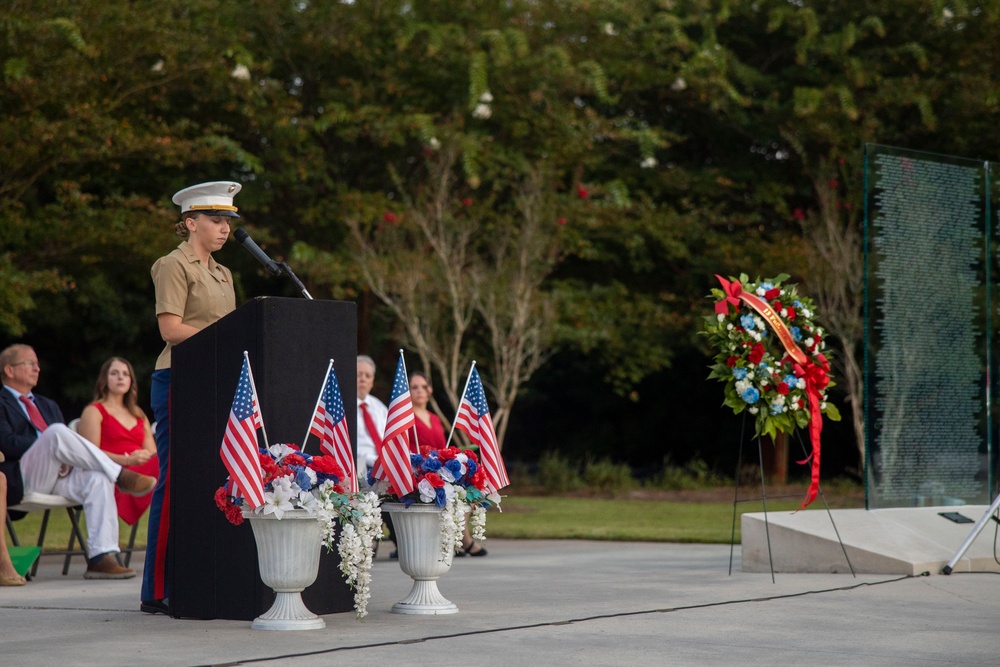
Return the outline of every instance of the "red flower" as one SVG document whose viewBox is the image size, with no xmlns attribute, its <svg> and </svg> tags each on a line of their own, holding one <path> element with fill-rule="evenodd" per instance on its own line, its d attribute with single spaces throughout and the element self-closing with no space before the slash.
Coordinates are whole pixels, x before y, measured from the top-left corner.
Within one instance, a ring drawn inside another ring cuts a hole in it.
<svg viewBox="0 0 1000 667">
<path fill-rule="evenodd" d="M 589 199 L 589 191 L 581 184 L 577 184 L 577 192 L 578 196 L 582 199 Z"/>
<path fill-rule="evenodd" d="M 765 348 L 761 343 L 757 343 L 753 345 L 753 346 L 749 354 L 749 360 L 754 364 L 758 364 L 762 359 L 765 353 Z"/>
<path fill-rule="evenodd" d="M 279 473 L 280 469 L 276 462 L 267 454 L 259 454 L 259 459 L 262 470 L 265 476 L 265 478 L 269 476 L 275 476 Z"/>
<path fill-rule="evenodd" d="M 735 367 L 736 363 L 738 359 L 736 356 L 731 356 L 726 360 L 726 365 L 730 367 Z"/>
<path fill-rule="evenodd" d="M 462 202 L 461 202 L 464 207 L 468 207 L 472 206 L 474 200 L 470 197 L 469 197 L 462 199 Z"/>
<path fill-rule="evenodd" d="M 782 309 L 782 305 L 780 301 L 774 301 L 773 306 L 778 312 Z"/>
<path fill-rule="evenodd" d="M 290 466 L 294 465 L 301 466 L 306 466 L 306 460 L 299 454 L 293 454 L 295 453 L 286 455 L 283 459 L 283 464 L 286 466 Z"/>
<path fill-rule="evenodd" d="M 383 221 L 387 222 L 391 224 L 395 224 L 398 222 L 398 218 L 392 211 L 387 211 L 383 216 Z"/>
<path fill-rule="evenodd" d="M 564 217 L 560 217 L 557 222 L 558 224 L 563 226 L 567 224 L 567 219 Z"/>
<path fill-rule="evenodd" d="M 795 208 L 793 211 L 793 215 L 794 219 L 799 220 L 804 220 L 806 216 L 804 210 L 801 208 Z"/>
<path fill-rule="evenodd" d="M 770 301 L 776 298 L 780 293 L 780 288 L 773 288 L 766 291 L 764 296 L 766 300 Z"/>
<path fill-rule="evenodd" d="M 839 182 L 835 179 L 831 179 L 828 183 L 828 184 L 831 189 L 835 189 L 839 186 Z"/>
<path fill-rule="evenodd" d="M 787 395 L 789 392 L 789 386 L 784 382 L 782 382 L 777 385 L 776 390 L 779 394 L 783 395 Z"/>
<path fill-rule="evenodd" d="M 215 501 L 219 509 L 223 511 L 228 521 L 234 525 L 240 525 L 243 521 L 242 510 L 231 501 L 226 490 L 226 485 L 218 489 L 215 494 Z"/>
<path fill-rule="evenodd" d="M 438 459 L 443 462 L 449 460 L 454 459 L 459 452 L 458 448 L 452 447 L 446 447 L 446 448 L 438 450 Z"/>
<path fill-rule="evenodd" d="M 345 476 L 343 470 L 332 456 L 321 455 L 323 456 L 314 456 L 308 466 L 319 473 L 332 476 L 342 480 Z"/>
<path fill-rule="evenodd" d="M 435 488 L 442 488 L 445 484 L 444 480 L 436 473 L 429 472 L 423 477 Z"/>
<path fill-rule="evenodd" d="M 787 309 L 787 318 L 790 322 L 796 319 L 796 314 L 795 309 L 791 307 Z"/>
<path fill-rule="evenodd" d="M 464 451 L 464 453 L 468 459 L 477 463 L 478 463 L 478 459 L 476 453 L 472 450 L 468 450 L 468 449 Z"/>
<path fill-rule="evenodd" d="M 479 467 L 473 475 L 467 478 L 476 488 L 482 490 L 485 482 L 485 475 L 483 467 Z"/>
</svg>

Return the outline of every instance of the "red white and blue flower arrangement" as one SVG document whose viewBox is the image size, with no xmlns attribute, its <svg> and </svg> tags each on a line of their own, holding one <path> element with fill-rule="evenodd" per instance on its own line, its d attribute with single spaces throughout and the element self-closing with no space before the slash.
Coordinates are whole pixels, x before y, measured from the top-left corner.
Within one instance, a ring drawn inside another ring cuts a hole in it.
<svg viewBox="0 0 1000 667">
<path fill-rule="evenodd" d="M 492 506 L 500 507 L 501 495 L 488 491 L 486 474 L 473 450 L 461 450 L 455 446 L 437 450 L 427 450 L 423 455 L 410 453 L 410 464 L 416 483 L 414 491 L 398 498 L 390 492 L 388 481 L 374 479 L 370 473 L 368 483 L 371 489 L 387 502 L 399 502 L 408 507 L 416 503 L 433 504 L 441 509 L 442 559 L 462 549 L 462 535 L 467 512 L 471 511 L 471 536 L 478 541 L 485 540 L 486 510 Z"/>
<path fill-rule="evenodd" d="M 341 560 L 340 568 L 347 582 L 355 590 L 355 608 L 359 619 L 365 616 L 370 595 L 371 571 L 375 542 L 382 536 L 382 519 L 376 495 L 370 492 L 348 493 L 344 489 L 345 472 L 332 456 L 311 456 L 291 444 L 276 444 L 259 450 L 260 467 L 264 475 L 264 504 L 255 510 L 249 509 L 243 498 L 234 494 L 234 486 L 230 478 L 216 491 L 215 502 L 233 525 L 241 525 L 245 511 L 265 515 L 272 514 L 280 520 L 286 511 L 301 509 L 316 517 L 322 528 L 322 544 L 331 551 L 335 541 Z M 336 524 L 339 519 L 342 527 L 340 539 L 336 541 Z"/>
<path fill-rule="evenodd" d="M 774 436 L 779 432 L 791 433 L 797 428 L 809 429 L 813 451 L 804 463 L 812 459 L 813 465 L 812 482 L 803 507 L 815 498 L 819 479 L 820 435 L 823 415 L 834 421 L 840 421 L 839 411 L 828 398 L 828 390 L 832 386 L 825 331 L 815 320 L 815 307 L 812 300 L 799 294 L 795 284 L 785 283 L 789 277 L 786 273 L 768 279 L 751 281 L 745 273 L 737 279 L 727 280 L 717 275 L 722 288 L 712 288 L 710 297 L 715 303 L 715 314 L 705 317 L 704 332 L 716 352 L 709 377 L 724 382 L 724 404 L 738 414 L 745 411 L 754 417 L 756 435 Z"/>
</svg>

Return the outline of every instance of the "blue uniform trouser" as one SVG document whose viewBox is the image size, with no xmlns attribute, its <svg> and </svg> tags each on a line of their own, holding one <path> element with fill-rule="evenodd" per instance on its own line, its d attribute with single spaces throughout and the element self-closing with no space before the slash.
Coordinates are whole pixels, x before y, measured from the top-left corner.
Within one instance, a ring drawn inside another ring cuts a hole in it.
<svg viewBox="0 0 1000 667">
<path fill-rule="evenodd" d="M 154 371 L 152 376 L 151 405 L 156 426 L 155 439 L 160 468 L 157 484 L 154 490 L 149 512 L 147 545 L 141 592 L 141 601 L 163 600 L 169 598 L 169 590 L 167 584 L 166 556 L 167 538 L 169 530 L 169 405 L 170 369 Z"/>
</svg>

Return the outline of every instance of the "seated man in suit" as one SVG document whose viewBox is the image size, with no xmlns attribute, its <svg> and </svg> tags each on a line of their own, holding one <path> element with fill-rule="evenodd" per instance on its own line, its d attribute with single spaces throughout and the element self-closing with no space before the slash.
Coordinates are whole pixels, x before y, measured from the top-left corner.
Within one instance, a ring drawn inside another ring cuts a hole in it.
<svg viewBox="0 0 1000 667">
<path fill-rule="evenodd" d="M 0 468 L 7 478 L 7 506 L 16 505 L 28 491 L 60 495 L 82 504 L 87 526 L 88 540 L 87 549 L 88 567 L 84 576 L 88 579 L 123 579 L 136 577 L 135 571 L 120 564 L 116 555 L 120 552 L 117 509 L 113 491 L 115 486 L 132 495 L 145 495 L 153 490 L 157 479 L 124 469 L 98 448 L 66 426 L 61 412 L 56 402 L 31 392 L 37 383 L 40 369 L 36 353 L 29 345 L 14 344 L 0 352 L 0 372 L 3 386 L 0 390 L 0 452 L 5 456 Z"/>
</svg>

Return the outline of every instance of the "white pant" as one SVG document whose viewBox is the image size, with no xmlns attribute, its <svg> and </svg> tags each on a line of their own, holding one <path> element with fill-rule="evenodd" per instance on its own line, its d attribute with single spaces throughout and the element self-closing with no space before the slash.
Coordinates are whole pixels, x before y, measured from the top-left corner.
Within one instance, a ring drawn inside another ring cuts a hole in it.
<svg viewBox="0 0 1000 667">
<path fill-rule="evenodd" d="M 63 424 L 53 424 L 47 428 L 21 458 L 20 465 L 25 491 L 60 495 L 82 504 L 87 526 L 87 554 L 91 558 L 104 553 L 119 552 L 119 527 L 114 487 L 122 468 L 96 446 Z M 59 469 L 64 464 L 74 467 L 68 476 L 59 478 Z"/>
</svg>

